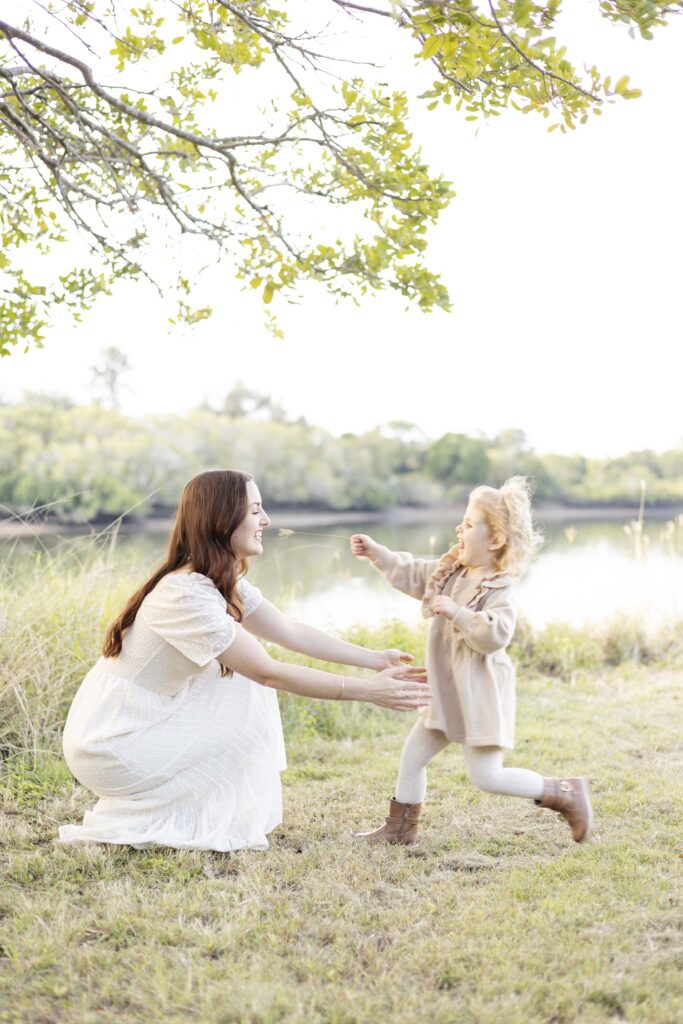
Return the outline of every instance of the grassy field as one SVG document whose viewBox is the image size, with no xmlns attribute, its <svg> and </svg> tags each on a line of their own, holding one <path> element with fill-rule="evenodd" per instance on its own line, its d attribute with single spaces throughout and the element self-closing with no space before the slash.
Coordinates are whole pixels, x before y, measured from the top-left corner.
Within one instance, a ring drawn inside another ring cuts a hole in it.
<svg viewBox="0 0 683 1024">
<path fill-rule="evenodd" d="M 680 745 L 681 675 L 670 670 L 620 669 L 570 685 L 546 678 L 527 679 L 521 688 L 520 743 L 510 762 L 550 772 L 587 772 L 593 784 L 597 826 L 590 846 L 575 846 L 560 818 L 528 802 L 483 795 L 466 782 L 457 748 L 446 752 L 432 765 L 423 839 L 416 849 L 357 845 L 352 831 L 379 822 L 390 794 L 406 719 L 386 714 L 392 730 L 348 739 L 311 738 L 291 743 L 285 783 L 285 822 L 273 833 L 270 851 L 223 854 L 99 847 L 65 848 L 53 842 L 59 824 L 76 820 L 93 799 L 73 784 L 57 759 L 8 782 L 2 833 L 3 1021 L 60 1022 L 302 1022 L 419 1021 L 450 1022 L 638 1022 L 673 1024 L 683 1019 L 683 941 L 679 882 L 683 865 L 683 759 Z"/>
<path fill-rule="evenodd" d="M 482 794 L 467 782 L 457 746 L 433 763 L 421 842 L 417 848 L 371 847 L 353 841 L 353 831 L 378 824 L 385 811 L 409 717 L 354 705 L 282 700 L 290 763 L 284 777 L 285 817 L 266 852 L 213 853 L 61 846 L 54 841 L 59 825 L 78 820 L 94 797 L 73 782 L 59 754 L 60 723 L 84 668 L 95 655 L 101 626 L 127 579 L 102 590 L 106 567 L 90 562 L 69 579 L 42 567 L 34 580 L 5 580 L 0 592 L 3 621 L 0 642 L 3 779 L 0 987 L 0 1021 L 36 1024 L 129 1024 L 198 1021 L 214 1024 L 352 1024 L 378 1021 L 471 1024 L 678 1023 L 683 1020 L 683 933 L 680 895 L 683 864 L 683 667 L 672 627 L 647 644 L 634 625 L 584 637 L 558 625 L 538 636 L 521 630 L 514 652 L 520 666 L 518 746 L 507 762 L 552 774 L 587 773 L 593 788 L 596 819 L 592 843 L 577 847 L 562 819 L 528 802 Z M 376 634 L 356 633 L 369 643 L 398 642 L 419 654 L 423 636 L 390 624 Z"/>
</svg>

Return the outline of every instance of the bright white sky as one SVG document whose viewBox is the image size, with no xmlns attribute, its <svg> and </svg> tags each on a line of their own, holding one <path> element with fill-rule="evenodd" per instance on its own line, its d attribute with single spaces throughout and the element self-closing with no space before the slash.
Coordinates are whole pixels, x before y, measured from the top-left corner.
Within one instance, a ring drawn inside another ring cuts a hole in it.
<svg viewBox="0 0 683 1024">
<path fill-rule="evenodd" d="M 454 300 L 453 314 L 404 312 L 404 303 L 390 295 L 368 298 L 362 307 L 335 303 L 313 287 L 300 306 L 272 303 L 286 337 L 276 341 L 265 331 L 258 301 L 224 278 L 209 299 L 217 311 L 211 320 L 181 334 L 168 334 L 167 318 L 173 312 L 143 285 L 120 287 L 77 327 L 55 324 L 42 349 L 0 360 L 0 397 L 17 400 L 26 389 L 65 393 L 87 402 L 91 369 L 103 347 L 113 344 L 126 352 L 133 368 L 122 410 L 135 414 L 189 410 L 205 399 L 216 402 L 239 381 L 276 399 L 291 413 L 335 432 L 359 432 L 390 420 L 411 420 L 434 438 L 448 431 L 492 434 L 507 427 L 521 428 L 537 451 L 580 452 L 601 458 L 644 446 L 661 450 L 683 442 L 680 390 L 683 367 L 680 304 L 683 191 L 680 186 L 683 127 L 681 115 L 683 19 L 675 19 L 648 44 L 601 20 L 590 3 L 573 1 L 563 32 L 572 53 L 616 77 L 628 72 L 643 98 L 613 105 L 573 134 L 547 133 L 541 118 L 512 113 L 484 123 L 467 123 L 451 109 L 429 112 L 415 108 L 414 127 L 429 165 L 453 181 L 458 195 L 431 236 L 428 264 L 441 272 Z"/>
</svg>

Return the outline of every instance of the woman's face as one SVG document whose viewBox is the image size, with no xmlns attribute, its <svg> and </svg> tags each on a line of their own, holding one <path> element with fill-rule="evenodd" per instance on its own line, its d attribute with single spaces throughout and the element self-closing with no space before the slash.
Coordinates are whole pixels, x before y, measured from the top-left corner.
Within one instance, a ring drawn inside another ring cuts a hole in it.
<svg viewBox="0 0 683 1024">
<path fill-rule="evenodd" d="M 260 492 L 253 480 L 249 480 L 246 485 L 247 491 L 247 512 L 244 518 L 234 531 L 231 538 L 232 547 L 237 558 L 246 558 L 263 553 L 262 538 L 262 531 L 269 525 L 270 521 L 262 506 Z"/>
<path fill-rule="evenodd" d="M 469 568 L 491 566 L 495 564 L 494 540 L 483 512 L 476 504 L 469 503 L 461 524 L 456 529 L 458 540 L 457 554 L 461 563 Z"/>
</svg>

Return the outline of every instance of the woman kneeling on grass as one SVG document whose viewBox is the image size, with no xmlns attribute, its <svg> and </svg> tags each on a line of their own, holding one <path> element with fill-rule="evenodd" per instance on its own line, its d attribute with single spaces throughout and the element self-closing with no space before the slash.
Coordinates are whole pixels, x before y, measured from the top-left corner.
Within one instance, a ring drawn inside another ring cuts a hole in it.
<svg viewBox="0 0 683 1024">
<path fill-rule="evenodd" d="M 256 483 L 246 474 L 225 469 L 198 474 L 184 488 L 170 540 L 167 559 L 130 599 L 107 633 L 102 656 L 82 682 L 68 714 L 63 739 L 65 759 L 76 778 L 101 798 L 79 825 L 67 825 L 58 830 L 61 842 L 91 841 L 143 847 L 157 845 L 225 851 L 269 846 L 265 835 L 281 822 L 281 788 L 279 774 L 287 766 L 276 689 L 320 699 L 365 701 L 405 712 L 426 706 L 429 699 L 424 670 L 403 665 L 412 658 L 398 650 L 370 651 L 287 619 L 244 578 L 250 556 L 262 554 L 262 531 L 269 524 Z M 313 658 L 377 670 L 371 678 L 350 678 L 273 660 L 250 633 Z"/>
<path fill-rule="evenodd" d="M 515 712 L 515 670 L 505 650 L 513 638 L 516 621 L 514 586 L 541 542 L 533 526 L 528 483 L 523 477 L 512 477 L 499 489 L 481 485 L 471 492 L 462 523 L 457 527 L 458 543 L 439 560 L 421 560 L 403 552 L 392 552 L 365 534 L 351 537 L 352 553 L 370 560 L 394 587 L 422 601 L 422 615 L 431 618 L 426 663 L 434 700 L 420 717 L 405 741 L 395 791 L 385 823 L 378 829 L 357 835 L 362 840 L 413 843 L 417 838 L 419 813 L 426 794 L 428 763 L 451 742 L 461 743 L 470 779 L 480 790 L 534 800 L 539 805 L 557 811 L 568 820 L 574 841 L 587 841 L 591 831 L 592 813 L 587 781 L 583 778 L 545 778 L 531 770 L 503 767 L 503 748 L 514 746 Z"/>
</svg>

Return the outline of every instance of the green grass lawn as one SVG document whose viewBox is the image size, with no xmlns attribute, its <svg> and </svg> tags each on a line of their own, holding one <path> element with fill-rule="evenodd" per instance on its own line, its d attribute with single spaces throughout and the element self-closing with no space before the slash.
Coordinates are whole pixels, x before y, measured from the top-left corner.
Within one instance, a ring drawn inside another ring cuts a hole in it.
<svg viewBox="0 0 683 1024">
<path fill-rule="evenodd" d="M 378 711 L 346 736 L 326 738 L 307 728 L 290 728 L 289 769 L 284 776 L 285 820 L 273 833 L 269 851 L 227 854 L 101 847 L 62 847 L 54 842 L 58 825 L 78 819 L 94 798 L 75 784 L 54 752 L 31 764 L 18 760 L 6 779 L 1 854 L 3 875 L 0 1021 L 45 1024 L 203 1021 L 224 1024 L 411 1022 L 494 1024 L 573 1024 L 579 1022 L 678 1024 L 683 1020 L 683 942 L 680 883 L 683 866 L 683 674 L 673 667 L 627 665 L 574 675 L 571 682 L 522 674 L 519 685 L 518 746 L 507 762 L 552 774 L 587 774 L 592 784 L 596 817 L 593 839 L 586 847 L 572 843 L 566 822 L 530 802 L 482 794 L 467 782 L 459 749 L 454 745 L 433 763 L 420 845 L 414 849 L 355 843 L 354 830 L 379 824 L 389 799 L 408 717 Z M 354 716 L 353 706 L 337 706 L 337 715 Z"/>
</svg>

